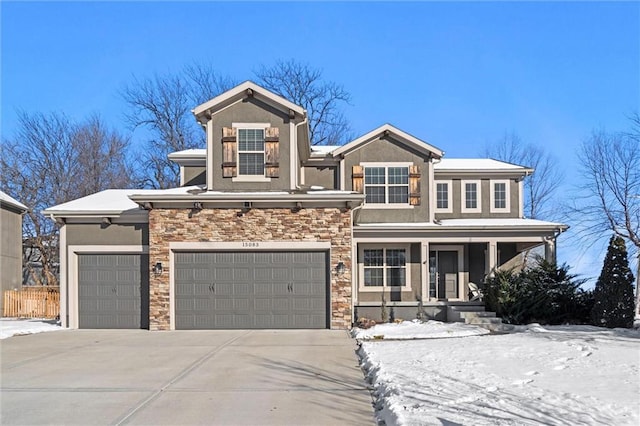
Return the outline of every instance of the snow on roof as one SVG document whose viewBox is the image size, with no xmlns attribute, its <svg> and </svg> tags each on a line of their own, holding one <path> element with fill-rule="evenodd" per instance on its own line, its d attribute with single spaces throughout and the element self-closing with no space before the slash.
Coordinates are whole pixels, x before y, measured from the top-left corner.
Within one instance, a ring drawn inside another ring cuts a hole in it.
<svg viewBox="0 0 640 426">
<path fill-rule="evenodd" d="M 206 159 L 206 149 L 188 149 L 186 150 L 178 151 L 170 153 L 169 157 L 173 158 L 190 157 L 194 157 L 201 156 Z"/>
<path fill-rule="evenodd" d="M 436 171 L 441 170 L 506 170 L 523 171 L 529 169 L 526 167 L 488 158 L 444 158 L 439 162 L 434 164 L 434 168 Z"/>
<path fill-rule="evenodd" d="M 340 145 L 324 145 L 322 146 L 311 146 L 311 151 L 312 155 L 317 155 L 324 156 L 332 152 L 340 147 Z"/>
<path fill-rule="evenodd" d="M 472 228 L 519 227 L 527 226 L 548 227 L 557 227 L 566 228 L 566 225 L 559 223 L 543 221 L 534 219 L 514 218 L 499 218 L 501 219 L 487 218 L 481 219 L 448 219 L 442 220 L 438 223 L 428 222 L 381 223 L 368 223 L 355 226 L 364 227 L 405 228 L 440 228 L 447 227 Z"/>
<path fill-rule="evenodd" d="M 0 190 L 0 201 L 4 204 L 6 204 L 15 208 L 26 211 L 29 210 L 26 206 L 15 199 L 4 192 Z"/>
<path fill-rule="evenodd" d="M 138 205 L 127 197 L 130 195 L 151 190 L 129 189 L 109 189 L 74 200 L 54 206 L 48 208 L 43 211 L 44 214 L 55 214 L 61 212 L 91 212 L 100 213 L 104 212 L 113 213 L 120 213 L 129 210 L 138 209 Z"/>
</svg>

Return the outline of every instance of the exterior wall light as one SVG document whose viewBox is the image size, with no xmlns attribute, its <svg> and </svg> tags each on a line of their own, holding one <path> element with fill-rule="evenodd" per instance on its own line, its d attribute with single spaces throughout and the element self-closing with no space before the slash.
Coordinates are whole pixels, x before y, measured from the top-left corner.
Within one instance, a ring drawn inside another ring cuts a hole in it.
<svg viewBox="0 0 640 426">
<path fill-rule="evenodd" d="M 345 264 L 341 261 L 336 265 L 335 270 L 338 275 L 342 275 L 345 273 L 346 269 L 346 268 Z"/>
<path fill-rule="evenodd" d="M 161 274 L 163 270 L 163 266 L 161 262 L 157 262 L 154 266 L 153 268 L 153 272 L 158 275 L 159 274 Z"/>
</svg>

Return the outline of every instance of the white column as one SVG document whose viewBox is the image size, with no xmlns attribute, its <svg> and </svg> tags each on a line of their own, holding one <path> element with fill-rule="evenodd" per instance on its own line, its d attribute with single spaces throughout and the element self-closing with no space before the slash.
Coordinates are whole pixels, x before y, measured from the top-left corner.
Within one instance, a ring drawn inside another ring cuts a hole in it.
<svg viewBox="0 0 640 426">
<path fill-rule="evenodd" d="M 498 265 L 497 246 L 497 242 L 494 240 L 492 240 L 487 243 L 487 262 L 486 275 L 492 276 L 496 269 Z"/>
<path fill-rule="evenodd" d="M 556 263 L 556 243 L 555 238 L 548 238 L 550 239 L 545 239 L 545 260 L 548 262 L 552 263 Z"/>
<path fill-rule="evenodd" d="M 429 299 L 429 293 L 428 289 L 429 283 L 429 244 L 426 240 L 421 243 L 421 298 L 423 302 Z"/>
<path fill-rule="evenodd" d="M 427 190 L 422 189 L 422 192 L 427 194 L 428 198 L 429 214 L 429 222 L 433 223 L 435 221 L 436 193 L 434 186 L 434 167 L 431 159 L 427 164 L 428 171 L 428 175 Z M 452 188 L 449 188 L 449 192 L 453 190 Z"/>
<path fill-rule="evenodd" d="M 67 317 L 68 313 L 67 306 L 68 292 L 67 288 L 68 284 L 67 279 L 67 267 L 68 269 L 67 259 L 66 224 L 60 228 L 59 255 L 60 258 L 59 273 L 60 271 L 59 280 L 60 302 L 59 300 L 61 325 L 64 329 L 68 327 Z"/>
</svg>

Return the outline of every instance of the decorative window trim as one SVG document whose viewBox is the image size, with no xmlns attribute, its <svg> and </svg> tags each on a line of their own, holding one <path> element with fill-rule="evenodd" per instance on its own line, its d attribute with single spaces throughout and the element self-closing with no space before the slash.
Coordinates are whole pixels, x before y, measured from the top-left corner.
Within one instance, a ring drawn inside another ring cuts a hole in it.
<svg viewBox="0 0 640 426">
<path fill-rule="evenodd" d="M 363 162 L 359 165 L 363 167 L 363 193 L 366 197 L 366 168 L 371 168 L 376 167 L 385 168 L 385 198 L 388 199 L 388 189 L 390 186 L 388 182 L 388 168 L 399 167 L 406 167 L 408 173 L 410 173 L 410 169 L 413 164 L 409 162 Z M 373 203 L 367 204 L 365 200 L 362 209 L 413 209 L 414 207 L 408 200 L 407 203 Z M 410 198 L 410 184 L 408 180 L 407 187 L 408 198 Z"/>
<path fill-rule="evenodd" d="M 240 174 L 240 157 L 239 140 L 240 138 L 238 130 L 259 129 L 263 130 L 263 135 L 266 137 L 267 128 L 271 127 L 271 123 L 237 123 L 233 122 L 232 127 L 236 130 L 237 134 L 236 138 L 237 142 L 236 154 L 237 174 L 232 178 L 232 182 L 271 182 L 271 178 L 266 176 L 266 166 L 264 171 L 264 175 L 252 175 Z M 263 148 L 263 154 L 266 162 L 266 148 Z"/>
<path fill-rule="evenodd" d="M 511 209 L 510 206 L 510 180 L 506 179 L 499 180 L 490 180 L 490 213 L 509 213 Z M 495 184 L 505 184 L 505 207 L 501 208 L 495 207 Z"/>
<path fill-rule="evenodd" d="M 396 289 L 402 291 L 412 291 L 411 282 L 411 248 L 410 244 L 358 244 L 358 287 L 359 291 L 368 292 L 381 292 Z M 382 268 L 383 272 L 383 286 L 364 286 L 364 250 L 371 250 L 373 249 L 383 249 L 384 265 Z M 405 257 L 406 261 L 405 266 L 405 286 L 390 286 L 386 285 L 387 278 L 386 276 L 386 272 L 388 268 L 386 264 L 386 250 L 405 250 Z"/>
<path fill-rule="evenodd" d="M 460 180 L 461 205 L 461 213 L 481 213 L 482 209 L 482 190 L 481 188 L 482 184 L 481 180 Z M 477 206 L 476 208 L 466 208 L 466 184 L 476 184 Z"/>
<path fill-rule="evenodd" d="M 452 180 L 434 180 L 434 191 L 433 196 L 435 200 L 435 212 L 446 213 L 453 213 L 453 187 Z M 438 208 L 437 203 L 438 199 L 437 186 L 439 184 L 447 184 L 447 200 L 448 208 Z"/>
</svg>

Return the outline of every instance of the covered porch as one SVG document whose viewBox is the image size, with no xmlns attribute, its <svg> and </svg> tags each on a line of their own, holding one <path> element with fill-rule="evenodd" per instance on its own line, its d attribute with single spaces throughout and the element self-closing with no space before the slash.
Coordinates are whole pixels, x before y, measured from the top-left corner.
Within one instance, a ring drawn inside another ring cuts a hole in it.
<svg viewBox="0 0 640 426">
<path fill-rule="evenodd" d="M 484 219 L 481 224 L 470 224 L 463 220 L 450 220 L 435 224 L 363 224 L 354 226 L 353 251 L 353 297 L 355 320 L 362 317 L 379 321 L 383 315 L 383 310 L 387 310 L 388 319 L 413 319 L 419 316 L 445 321 L 460 319 L 452 317 L 452 307 L 458 306 L 483 307 L 482 302 L 470 292 L 470 283 L 474 283 L 481 288 L 485 280 L 499 269 L 521 269 L 534 260 L 534 254 L 539 255 L 552 262 L 556 261 L 556 238 L 567 226 L 560 224 L 523 219 L 509 219 L 514 223 L 507 224 L 502 220 Z"/>
</svg>

